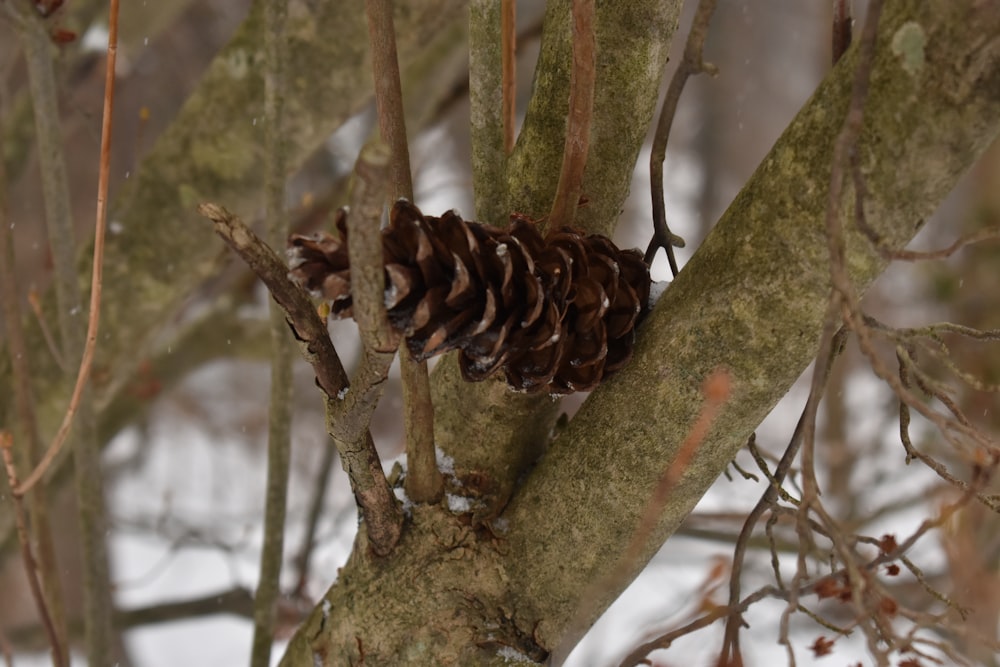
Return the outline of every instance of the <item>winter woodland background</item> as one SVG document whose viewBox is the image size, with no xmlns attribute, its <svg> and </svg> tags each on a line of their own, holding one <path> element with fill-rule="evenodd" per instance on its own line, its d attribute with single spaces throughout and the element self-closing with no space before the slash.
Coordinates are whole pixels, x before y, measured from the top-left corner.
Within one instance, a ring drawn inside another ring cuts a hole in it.
<svg viewBox="0 0 1000 667">
<path fill-rule="evenodd" d="M 256 584 L 262 523 L 268 383 L 266 291 L 240 266 L 233 265 L 197 292 L 165 336 L 160 359 L 142 363 L 130 391 L 135 399 L 104 451 L 114 602 L 121 610 L 135 610 L 120 637 L 134 666 L 246 665 L 251 645 L 250 595 Z M 684 90 L 666 161 L 667 213 L 673 227 L 688 243 L 678 254 L 682 266 L 830 67 L 831 2 L 821 0 L 720 0 L 708 36 L 704 57 L 719 67 L 718 77 L 696 76 Z M 894 394 L 871 376 L 851 347 L 834 372 L 820 416 L 820 463 L 826 502 L 855 530 L 872 536 L 909 534 L 949 496 L 935 475 L 919 465 L 903 465 Z M 111 187 L 112 201 L 197 83 L 199 76 L 247 13 L 250 0 L 141 0 L 122 4 Z M 682 624 L 712 604 L 723 604 L 735 536 L 765 486 L 732 470 L 714 486 L 680 530 L 574 651 L 567 666 L 608 666 L 655 632 Z M 322 408 L 309 366 L 296 360 L 292 467 L 279 625 L 283 638 L 325 590 L 350 550 L 358 519 L 353 498 L 324 430 Z M 89 238 L 96 178 L 105 40 L 105 3 L 72 0 L 54 24 L 77 35 L 58 49 L 60 115 L 78 240 Z M 893 265 L 866 297 L 867 311 L 900 327 L 944 319 L 987 328 L 1000 326 L 996 243 L 940 261 Z M 0 21 L 0 116 L 9 192 L 7 204 L 22 300 L 51 287 L 53 260 L 45 238 L 38 160 L 25 110 L 26 81 L 19 37 L 11 21 Z M 995 515 L 971 510 L 922 538 L 909 554 L 932 586 L 977 609 L 974 623 L 995 640 L 1000 602 L 1000 523 Z M 472 217 L 468 95 L 461 63 L 439 74 L 450 89 L 410 132 L 417 204 L 433 214 L 452 207 Z M 333 134 L 288 184 L 293 225 L 310 230 L 325 225 L 343 193 L 340 185 L 375 120 L 369 107 Z M 958 186 L 914 245 L 922 249 L 947 245 L 961 232 L 996 223 L 1000 210 L 1000 152 L 995 145 Z M 15 665 L 47 664 L 48 657 L 8 524 L 0 535 L 0 636 Z M 54 528 L 69 616 L 80 606 L 73 496 L 67 483 L 53 485 Z M 780 664 L 787 653 L 777 642 L 782 602 L 766 601 L 751 608 L 744 656 L 750 665 Z M 646 148 L 642 152 L 615 238 L 620 247 L 645 246 L 651 232 Z M 863 633 L 837 640 L 834 657 L 815 657 L 807 648 L 824 630 L 802 618 L 791 628 L 801 664 L 867 664 Z M 808 373 L 756 432 L 760 449 L 779 457 L 806 399 Z M 401 397 L 395 372 L 371 426 L 387 469 L 402 452 Z M 518 3 L 518 101 L 528 100 L 544 2 Z M 719 624 L 678 641 L 659 664 L 710 664 L 723 629 Z M 768 582 L 773 575 L 766 542 L 755 543 L 743 574 L 745 591 Z M 995 393 L 959 397 L 981 426 L 995 433 L 1000 414 Z M 997 382 L 1000 364 L 995 348 L 956 348 L 957 358 Z M 221 299 L 229 316 L 198 337 L 175 336 L 204 309 L 217 307 Z M 337 322 L 331 331 L 345 364 L 358 356 L 354 324 Z M 678 62 L 695 3 L 687 3 L 663 83 Z M 894 585 L 899 597 L 918 597 L 921 585 L 907 572 Z M 658 281 L 670 276 L 662 255 L 652 271 Z M 736 460 L 747 472 L 757 469 L 745 451 Z M 232 123 L 256 123 L 233 108 Z M 780 555 L 793 565 L 796 552 L 788 547 Z M 315 546 L 304 547 L 311 524 Z M 149 261 L 170 264 L 171 257 L 151 257 Z M 122 231 L 112 216 L 109 234 Z M 183 610 L 163 605 L 191 601 Z M 175 372 L 160 374 L 165 359 Z M 570 414 L 580 399 L 563 403 Z"/>
</svg>

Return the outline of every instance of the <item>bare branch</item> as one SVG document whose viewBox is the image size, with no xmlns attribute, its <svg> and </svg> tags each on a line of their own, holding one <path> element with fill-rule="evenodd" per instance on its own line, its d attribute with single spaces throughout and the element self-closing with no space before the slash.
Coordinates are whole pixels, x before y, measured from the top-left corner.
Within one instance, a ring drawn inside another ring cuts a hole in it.
<svg viewBox="0 0 1000 667">
<path fill-rule="evenodd" d="M 387 0 L 365 0 L 371 50 L 377 112 L 380 132 L 383 140 L 389 147 L 392 157 L 390 168 L 391 188 L 394 198 L 402 197 L 413 201 L 413 189 L 405 122 L 391 2 Z"/>
<path fill-rule="evenodd" d="M 548 222 L 553 229 L 573 225 L 582 193 L 583 176 L 590 145 L 590 128 L 593 109 L 596 68 L 595 6 L 593 0 L 575 0 L 572 4 L 572 61 L 570 77 L 569 109 L 566 124 L 566 137 L 559 179 Z"/>
<path fill-rule="evenodd" d="M 379 352 L 393 353 L 399 345 L 398 337 L 394 335 L 388 322 L 384 301 L 385 274 L 381 232 L 381 224 L 390 169 L 390 153 L 386 145 L 377 139 L 366 144 L 359 153 L 354 170 L 355 178 L 352 189 L 350 210 L 346 217 L 347 234 L 350 240 L 348 248 L 351 270 L 351 290 L 353 317 L 357 322 L 362 341 L 366 347 Z"/>
<path fill-rule="evenodd" d="M 852 42 L 853 23 L 852 8 L 852 0 L 833 0 L 832 35 L 832 61 L 835 65 L 847 50 Z"/>
<path fill-rule="evenodd" d="M 298 572 L 298 577 L 292 593 L 293 597 L 305 597 L 309 575 L 312 555 L 316 542 L 316 530 L 325 506 L 325 501 L 330 483 L 336 449 L 332 447 L 325 447 L 322 452 L 322 459 L 316 468 L 311 496 L 308 507 L 305 531 L 295 561 Z"/>
<path fill-rule="evenodd" d="M 20 496 L 11 494 L 14 507 L 18 538 L 21 549 L 22 559 L 32 596 L 46 632 L 52 655 L 53 664 L 60 667 L 68 664 L 68 657 L 65 652 L 65 648 L 55 627 L 38 577 L 38 569 L 32 551 L 25 510 Z M 11 451 L 13 440 L 9 433 L 0 432 L 0 450 L 10 487 L 15 488 L 19 485 Z"/>
<path fill-rule="evenodd" d="M 375 82 L 376 102 L 380 132 L 391 153 L 390 170 L 393 198 L 414 199 L 396 46 L 396 38 L 390 0 L 366 0 L 366 6 Z M 443 494 L 443 480 L 436 466 L 434 450 L 433 409 L 426 361 L 417 362 L 404 345 L 399 355 L 403 381 L 404 416 L 408 460 L 414 460 L 410 475 L 419 477 L 410 481 L 409 486 L 422 497 L 417 501 L 435 501 Z M 372 270 L 375 270 L 374 255 L 382 249 L 378 238 L 373 238 L 370 251 L 373 259 Z M 381 276 L 382 265 L 379 261 L 377 271 Z"/>
<path fill-rule="evenodd" d="M 7 212 L 7 185 L 4 162 L 0 159 L 0 298 L 7 335 L 6 339 L 13 377 L 13 389 L 18 424 L 26 445 L 18 448 L 20 470 L 30 471 L 42 453 L 43 447 L 37 416 L 30 358 L 22 324 L 14 266 L 10 227 Z M 62 645 L 66 643 L 66 621 L 59 572 L 51 530 L 49 494 L 45 484 L 35 486 L 28 498 L 29 513 L 37 545 L 41 577 L 54 627 Z M 52 351 L 59 351 L 52 345 Z"/>
<path fill-rule="evenodd" d="M 825 347 L 817 354 L 816 369 L 824 369 L 822 382 L 813 382 L 807 402 L 793 432 L 790 441 L 773 473 L 769 472 L 763 461 L 758 461 L 769 482 L 768 487 L 745 521 L 735 545 L 729 592 L 729 604 L 732 609 L 739 599 L 741 588 L 741 577 L 746 553 L 754 528 L 762 515 L 774 505 L 780 497 L 787 495 L 781 486 L 799 452 L 807 419 L 815 418 L 816 410 L 836 355 L 840 354 L 847 332 L 841 328 Z M 729 615 L 727 620 L 721 656 L 722 661 L 736 659 L 740 654 L 739 634 L 743 623 L 741 615 Z M 752 452 L 757 453 L 754 444 L 755 438 L 752 434 L 749 444 Z M 821 356 L 825 350 L 827 356 Z"/>
<path fill-rule="evenodd" d="M 283 554 L 291 447 L 292 379 L 292 346 L 283 311 L 275 302 L 269 303 L 270 362 L 270 391 L 268 413 L 267 472 L 264 512 L 264 533 L 260 556 L 260 572 L 254 600 L 254 630 L 251 648 L 251 667 L 267 667 L 270 663 Z M 264 53 L 264 111 L 266 160 L 265 171 L 265 212 L 268 240 L 276 246 L 288 237 L 288 217 L 285 210 L 285 181 L 287 157 L 284 116 L 286 45 L 285 27 L 287 15 L 287 0 L 267 0 L 265 4 Z"/>
<path fill-rule="evenodd" d="M 650 157 L 650 174 L 654 233 L 645 253 L 646 264 L 651 264 L 658 249 L 663 248 L 667 255 L 672 274 L 676 277 L 678 268 L 672 248 L 681 248 L 685 245 L 682 238 L 670 232 L 666 219 L 663 185 L 663 167 L 669 135 L 683 89 L 689 77 L 702 72 L 707 72 L 713 76 L 718 72 L 714 66 L 703 61 L 703 49 L 710 21 L 716 5 L 716 0 L 700 0 L 685 46 L 684 56 L 669 85 L 659 117 Z"/>
<path fill-rule="evenodd" d="M 199 212 L 214 222 L 216 232 L 250 267 L 267 286 L 273 298 L 284 310 L 303 357 L 311 364 L 316 374 L 318 384 L 326 396 L 327 416 L 340 411 L 341 398 L 350 395 L 346 374 L 322 321 L 304 292 L 287 277 L 287 267 L 276 254 L 239 219 L 218 205 L 206 203 L 199 206 Z M 382 556 L 390 553 L 401 533 L 402 515 L 383 473 L 365 420 L 363 426 L 356 430 L 346 429 L 343 424 L 328 423 L 327 427 L 339 451 L 363 516 L 368 525 L 368 538 L 375 553 Z"/>
</svg>

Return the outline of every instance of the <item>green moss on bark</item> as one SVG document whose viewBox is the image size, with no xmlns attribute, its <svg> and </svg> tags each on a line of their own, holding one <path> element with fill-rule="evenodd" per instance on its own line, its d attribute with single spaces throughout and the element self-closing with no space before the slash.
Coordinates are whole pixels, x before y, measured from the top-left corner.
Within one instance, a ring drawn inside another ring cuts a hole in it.
<svg viewBox="0 0 1000 667">
<path fill-rule="evenodd" d="M 576 617 L 588 585 L 616 567 L 661 474 L 670 466 L 702 403 L 700 386 L 716 367 L 728 368 L 733 378 L 732 394 L 671 498 L 639 561 L 630 566 L 633 576 L 670 535 L 815 355 L 829 290 L 825 218 L 833 145 L 845 114 L 856 57 L 852 51 L 814 95 L 643 324 L 635 359 L 615 378 L 595 392 L 539 464 L 504 516 L 510 523 L 510 576 L 526 617 L 537 621 L 540 643 L 549 647 L 574 640 L 621 591 L 621 584 L 599 590 L 600 602 Z M 994 3 L 927 3 L 911 0 L 889 4 L 885 11 L 859 150 L 867 185 L 866 218 L 890 248 L 903 246 L 1000 129 L 1000 12 Z M 862 292 L 885 267 L 885 262 L 852 226 L 853 192 L 847 188 L 841 218 L 848 233 L 848 266 L 856 288 Z M 914 77 L 888 44 L 906 21 L 918 22 L 927 36 L 926 58 L 920 77 Z"/>
</svg>

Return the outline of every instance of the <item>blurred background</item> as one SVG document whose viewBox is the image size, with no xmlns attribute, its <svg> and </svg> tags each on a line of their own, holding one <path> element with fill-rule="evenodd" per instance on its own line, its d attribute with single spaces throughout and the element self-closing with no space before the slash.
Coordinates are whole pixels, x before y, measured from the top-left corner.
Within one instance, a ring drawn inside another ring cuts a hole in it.
<svg viewBox="0 0 1000 667">
<path fill-rule="evenodd" d="M 160 354 L 174 355 L 169 376 L 154 362 L 138 363 L 129 409 L 104 451 L 115 603 L 124 613 L 123 643 L 133 666 L 240 665 L 248 661 L 252 624 L 249 617 L 261 543 L 269 369 L 266 292 L 235 264 L 190 297 L 187 314 L 225 297 L 235 318 L 187 342 L 200 351 L 164 348 Z M 697 76 L 685 88 L 668 147 L 665 174 L 668 220 L 688 245 L 677 253 L 682 266 L 830 67 L 831 2 L 827 0 L 719 0 L 704 55 L 720 69 L 717 77 Z M 944 500 L 945 492 L 934 475 L 914 464 L 907 466 L 898 440 L 897 403 L 850 349 L 836 369 L 822 409 L 820 455 L 825 500 L 852 529 L 872 536 L 909 533 Z M 111 188 L 113 202 L 249 10 L 250 0 L 135 0 L 122 4 Z M 744 517 L 766 487 L 734 470 L 721 479 L 638 580 L 595 626 L 567 663 L 575 667 L 612 665 L 639 642 L 725 601 L 728 566 Z M 353 496 L 324 430 L 322 405 L 308 366 L 297 361 L 292 473 L 279 624 L 285 637 L 325 590 L 349 552 L 357 524 Z M 84 245 L 92 232 L 103 94 L 106 2 L 70 0 L 57 13 L 59 102 L 77 240 Z M 50 288 L 54 263 L 45 237 L 43 199 L 20 40 L 10 21 L 0 19 L 0 126 L 8 192 L 7 203 L 23 312 L 30 313 L 29 296 Z M 893 266 L 866 297 L 866 310 L 898 327 L 945 319 L 983 328 L 1000 328 L 1000 293 L 995 286 L 1000 249 L 994 244 L 960 252 L 947 261 Z M 995 639 L 1000 601 L 1000 528 L 996 516 L 972 507 L 946 528 L 924 538 L 911 554 L 933 586 L 977 609 L 970 622 Z M 447 92 L 410 129 L 417 204 L 432 215 L 453 207 L 472 218 L 468 88 L 462 66 L 441 70 Z M 336 131 L 290 180 L 288 201 L 297 230 L 322 229 L 343 200 L 345 180 L 375 118 L 367 107 Z M 997 223 L 1000 206 L 1000 151 L 995 146 L 959 185 L 914 245 L 939 248 L 966 231 Z M 48 664 L 47 654 L 8 521 L 0 533 L 0 637 L 15 665 Z M 79 614 L 80 582 L 75 560 L 76 521 L 70 484 L 54 485 L 54 527 L 69 615 Z M 641 154 L 615 239 L 620 246 L 644 248 L 651 234 L 647 145 Z M 751 608 L 744 640 L 747 665 L 781 664 L 787 653 L 777 642 L 781 603 L 766 602 Z M 526 104 L 539 41 L 544 2 L 518 2 L 518 102 Z M 373 418 L 373 433 L 388 469 L 402 450 L 401 396 L 395 374 Z M 805 400 L 806 388 L 797 385 L 756 433 L 761 450 L 780 457 Z M 711 664 L 722 634 L 715 625 L 654 656 L 664 665 Z M 994 349 L 968 345 L 953 350 L 958 361 L 992 382 L 1000 380 L 1000 359 Z M 969 391 L 956 397 L 995 434 L 998 416 L 996 394 Z M 759 542 L 744 569 L 745 592 L 774 578 L 767 544 Z M 824 629 L 800 618 L 792 626 L 801 664 L 813 664 L 808 647 Z M 350 367 L 359 347 L 352 322 L 331 327 L 338 352 Z M 833 661 L 868 664 L 861 636 L 838 639 Z M 679 60 L 695 3 L 686 4 L 662 88 Z M 899 595 L 919 606 L 920 584 L 910 575 L 896 581 Z M 652 272 L 658 281 L 670 278 L 662 252 Z M 795 544 L 784 544 L 782 567 L 794 566 Z M 996 665 L 996 657 L 967 647 L 974 661 Z M 915 423 L 915 430 L 934 448 L 932 430 Z M 741 454 L 737 463 L 753 472 L 753 461 Z M 855 1 L 855 15 L 863 20 L 866 3 Z M 571 415 L 581 397 L 573 397 L 563 408 Z"/>
</svg>

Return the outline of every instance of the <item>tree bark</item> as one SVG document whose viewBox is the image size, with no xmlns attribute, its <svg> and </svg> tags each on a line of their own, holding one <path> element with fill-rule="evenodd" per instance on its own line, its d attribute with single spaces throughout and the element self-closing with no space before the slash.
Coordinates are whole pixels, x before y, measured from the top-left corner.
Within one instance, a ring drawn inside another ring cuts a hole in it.
<svg viewBox="0 0 1000 667">
<path fill-rule="evenodd" d="M 333 586 L 290 643 L 283 665 L 342 664 L 532 664 L 546 659 L 558 646 L 572 645 L 628 582 L 594 588 L 591 584 L 618 566 L 656 483 L 674 459 L 703 402 L 701 384 L 716 367 L 727 367 L 732 377 L 731 394 L 692 463 L 687 468 L 637 560 L 626 565 L 631 579 L 674 531 L 815 354 L 830 286 L 824 221 L 833 145 L 847 109 L 856 56 L 852 50 L 814 94 L 641 328 L 635 359 L 616 377 L 595 392 L 518 489 L 492 532 L 470 527 L 440 507 L 417 508 L 393 559 L 381 562 L 357 549 Z M 904 247 L 974 159 L 997 137 L 1000 120 L 1000 2 L 969 1 L 946 3 L 900 0 L 888 6 L 883 17 L 859 153 L 868 191 L 866 217 L 890 248 Z M 856 288 L 861 292 L 884 270 L 886 262 L 854 228 L 846 204 L 843 223 L 848 231 L 847 264 Z M 477 441 L 451 442 L 450 447 L 500 446 L 482 418 Z M 454 412 L 457 401 L 436 405 L 440 412 Z M 587 594 L 597 598 L 581 609 Z"/>
</svg>

